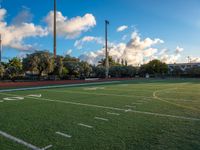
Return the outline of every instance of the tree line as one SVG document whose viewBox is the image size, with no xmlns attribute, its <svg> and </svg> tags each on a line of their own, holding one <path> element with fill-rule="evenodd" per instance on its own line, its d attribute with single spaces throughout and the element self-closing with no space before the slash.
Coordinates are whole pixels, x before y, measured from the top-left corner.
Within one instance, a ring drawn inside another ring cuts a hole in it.
<svg viewBox="0 0 200 150">
<path fill-rule="evenodd" d="M 74 79 L 97 78 L 105 78 L 105 59 L 100 60 L 97 65 L 92 65 L 86 62 L 74 57 L 68 55 L 64 56 L 57 56 L 55 59 L 52 54 L 47 51 L 38 51 L 31 54 L 27 54 L 26 58 L 20 59 L 15 57 L 7 62 L 2 62 L 0 65 L 0 80 L 11 80 L 15 81 L 16 79 L 31 80 L 35 79 L 36 80 L 40 80 L 44 79 L 48 80 L 65 79 Z M 130 78 L 138 76 L 139 77 L 146 77 L 147 75 L 151 77 L 179 76 L 178 77 L 184 74 L 189 76 L 196 74 L 200 75 L 200 69 L 199 67 L 188 69 L 186 73 L 179 69 L 181 68 L 176 68 L 172 71 L 169 70 L 168 65 L 158 60 L 153 60 L 146 64 L 142 65 L 139 67 L 134 67 L 128 64 L 126 60 L 120 60 L 114 61 L 112 57 L 109 57 L 109 76 L 115 78 Z"/>
</svg>

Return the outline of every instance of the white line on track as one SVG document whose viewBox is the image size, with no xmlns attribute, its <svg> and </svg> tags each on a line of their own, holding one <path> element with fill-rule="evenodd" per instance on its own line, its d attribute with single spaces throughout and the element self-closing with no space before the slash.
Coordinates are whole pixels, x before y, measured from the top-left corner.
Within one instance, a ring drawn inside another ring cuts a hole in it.
<svg viewBox="0 0 200 150">
<path fill-rule="evenodd" d="M 99 117 L 98 117 L 93 118 L 97 120 L 108 121 L 108 119 Z"/>
<path fill-rule="evenodd" d="M 42 149 L 42 150 L 46 150 L 52 147 L 54 145 L 49 145 L 43 148 Z"/>
<path fill-rule="evenodd" d="M 119 116 L 120 114 L 119 113 L 107 112 L 107 114 L 112 115 L 114 115 Z"/>
<path fill-rule="evenodd" d="M 0 94 L 2 92 L 6 92 L 21 91 L 31 90 L 46 89 L 56 88 L 69 87 L 83 86 L 85 85 L 97 85 L 106 84 L 115 83 L 119 83 L 122 81 L 111 81 L 107 82 L 101 82 L 87 83 L 75 84 L 61 85 L 44 86 L 38 87 L 21 88 L 15 89 L 10 89 L 0 90 Z"/>
<path fill-rule="evenodd" d="M 64 137 L 69 138 L 73 137 L 72 136 L 68 134 L 63 133 L 58 131 L 58 132 L 55 133 L 57 134 Z"/>
<path fill-rule="evenodd" d="M 43 150 L 38 147 L 24 141 L 9 134 L 0 130 L 0 135 L 2 135 L 2 136 L 11 140 L 18 143 L 23 145 L 33 150 Z"/>
<path fill-rule="evenodd" d="M 196 118 L 180 116 L 164 114 L 150 112 L 140 111 L 133 110 L 129 109 L 125 109 L 113 107 L 105 106 L 90 104 L 80 103 L 68 101 L 65 101 L 53 99 L 41 98 L 31 97 L 25 96 L 26 98 L 38 100 L 43 101 L 55 102 L 60 103 L 75 105 L 89 107 L 105 109 L 121 111 L 126 112 L 130 112 L 146 115 L 156 116 L 163 117 L 174 118 L 183 120 L 200 121 L 200 118 Z M 0 93 L 1 95 L 16 96 L 20 96 L 20 95 L 4 93 Z"/>
<path fill-rule="evenodd" d="M 88 128 L 93 128 L 93 126 L 87 125 L 82 123 L 78 123 L 79 126 L 82 126 Z"/>
</svg>

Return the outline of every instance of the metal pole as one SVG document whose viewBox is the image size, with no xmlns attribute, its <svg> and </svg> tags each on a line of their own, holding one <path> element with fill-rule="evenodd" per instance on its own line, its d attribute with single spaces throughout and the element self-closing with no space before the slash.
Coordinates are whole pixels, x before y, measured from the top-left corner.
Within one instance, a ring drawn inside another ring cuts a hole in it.
<svg viewBox="0 0 200 150">
<path fill-rule="evenodd" d="M 57 9 L 56 11 L 57 7 L 56 0 L 54 0 L 54 47 L 53 45 L 54 49 L 54 58 L 56 58 L 56 50 L 57 44 L 56 41 L 57 43 L 56 38 L 56 13 Z"/>
<path fill-rule="evenodd" d="M 108 51 L 108 36 L 107 27 L 109 23 L 109 21 L 105 20 L 105 50 L 106 62 L 105 66 L 106 64 L 106 78 L 109 78 L 109 64 Z"/>
</svg>

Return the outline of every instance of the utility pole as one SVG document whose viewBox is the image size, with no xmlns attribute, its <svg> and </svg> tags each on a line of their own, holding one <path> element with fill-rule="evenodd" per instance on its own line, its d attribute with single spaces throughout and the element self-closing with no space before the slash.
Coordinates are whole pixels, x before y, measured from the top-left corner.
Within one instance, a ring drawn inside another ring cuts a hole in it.
<svg viewBox="0 0 200 150">
<path fill-rule="evenodd" d="M 107 28 L 109 24 L 109 21 L 105 20 L 105 50 L 106 62 L 105 66 L 106 64 L 106 73 L 105 73 L 107 80 L 109 77 L 109 60 L 108 56 L 109 58 L 108 53 L 108 33 Z"/>
<path fill-rule="evenodd" d="M 53 45 L 54 51 L 54 58 L 56 58 L 56 53 L 57 45 L 56 41 L 57 43 L 56 38 L 56 17 L 57 11 L 56 13 L 57 9 L 56 11 L 57 7 L 56 0 L 54 0 L 54 30 L 53 28 L 54 32 L 54 47 Z"/>
<path fill-rule="evenodd" d="M 2 62 L 2 36 L 0 32 L 0 65 Z"/>
</svg>

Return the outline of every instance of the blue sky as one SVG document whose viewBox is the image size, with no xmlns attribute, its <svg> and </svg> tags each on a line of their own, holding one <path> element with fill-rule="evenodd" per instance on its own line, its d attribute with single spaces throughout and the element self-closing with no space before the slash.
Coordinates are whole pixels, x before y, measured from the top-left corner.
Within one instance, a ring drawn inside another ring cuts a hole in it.
<svg viewBox="0 0 200 150">
<path fill-rule="evenodd" d="M 160 57 L 158 53 L 164 49 L 167 49 L 167 54 L 169 58 L 173 54 L 177 47 L 185 49 L 181 51 L 179 59 L 176 61 L 186 61 L 185 57 L 190 56 L 196 60 L 200 57 L 200 11 L 200 0 L 166 0 L 168 1 L 160 0 L 66 0 L 57 0 L 58 3 L 57 10 L 63 13 L 61 14 L 69 19 L 75 18 L 78 16 L 82 17 L 89 12 L 95 19 L 96 23 L 87 27 L 87 30 L 84 30 L 73 38 L 66 38 L 67 34 L 63 35 L 58 35 L 58 54 L 63 55 L 69 50 L 71 49 L 72 51 L 71 55 L 79 57 L 80 55 L 97 51 L 104 47 L 102 43 L 91 42 L 84 43 L 81 50 L 74 46 L 75 42 L 87 36 L 102 38 L 103 42 L 104 32 L 104 20 L 107 19 L 110 21 L 109 30 L 109 41 L 113 44 L 125 43 L 126 44 L 131 41 L 131 35 L 136 29 L 141 41 L 145 40 L 147 38 L 154 39 L 158 38 L 165 42 L 161 44 L 150 45 L 146 48 L 157 48 L 157 56 L 155 53 L 155 58 Z M 7 22 L 7 26 L 17 26 L 14 18 L 22 12 L 24 11 L 28 12 L 28 15 L 21 19 L 25 22 L 32 23 L 36 26 L 40 26 L 45 29 L 48 25 L 44 20 L 53 7 L 53 0 L 14 0 L 1 0 L 1 7 L 7 11 L 3 22 Z M 36 49 L 47 49 L 52 51 L 52 35 L 50 33 L 41 37 L 39 35 L 35 36 L 28 36 L 23 38 L 22 43 L 27 45 L 31 45 Z M 12 57 L 31 52 L 30 50 L 21 50 L 14 46 L 10 46 L 8 42 L 4 47 L 3 54 L 4 57 Z M 116 31 L 118 27 L 123 26 L 121 25 L 127 26 L 127 29 L 121 32 Z M 123 40 L 121 39 L 124 36 L 128 37 Z M 0 32 L 3 32 L 0 28 Z"/>
</svg>

